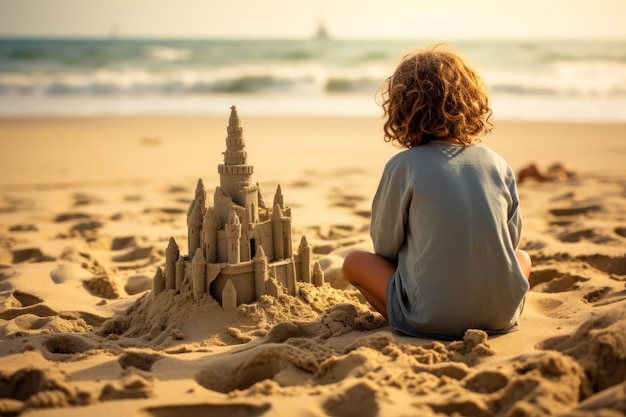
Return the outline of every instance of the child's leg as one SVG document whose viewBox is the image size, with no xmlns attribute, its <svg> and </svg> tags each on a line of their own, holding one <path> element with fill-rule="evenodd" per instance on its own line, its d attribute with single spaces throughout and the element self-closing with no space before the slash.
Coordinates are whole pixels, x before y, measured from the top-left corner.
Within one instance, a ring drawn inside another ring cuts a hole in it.
<svg viewBox="0 0 626 417">
<path fill-rule="evenodd" d="M 532 264 L 531 258 L 530 258 L 529 254 L 525 251 L 520 249 L 516 249 L 515 253 L 519 263 L 527 279 L 529 278 L 531 270 Z"/>
<path fill-rule="evenodd" d="M 377 255 L 361 250 L 352 250 L 346 257 L 344 261 L 342 271 L 347 280 L 359 290 L 370 304 L 387 319 L 386 297 L 387 287 L 388 280 L 395 271 L 396 267 L 385 259 Z"/>
</svg>

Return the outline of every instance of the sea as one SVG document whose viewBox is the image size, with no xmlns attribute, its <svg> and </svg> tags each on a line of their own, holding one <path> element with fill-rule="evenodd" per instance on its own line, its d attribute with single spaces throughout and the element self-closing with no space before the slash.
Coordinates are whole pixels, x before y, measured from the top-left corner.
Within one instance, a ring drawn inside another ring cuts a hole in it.
<svg viewBox="0 0 626 417">
<path fill-rule="evenodd" d="M 235 103 L 244 116 L 280 116 L 369 117 L 382 115 L 377 93 L 384 79 L 390 75 L 401 58 L 407 53 L 437 43 L 432 40 L 367 40 L 309 39 L 287 40 L 195 39 L 36 39 L 0 38 L 0 117 L 138 115 L 193 115 L 224 116 Z M 490 96 L 495 119 L 603 122 L 626 122 L 626 41 L 613 40 L 561 41 L 539 40 L 459 40 L 446 42 L 468 60 L 484 79 Z"/>
</svg>

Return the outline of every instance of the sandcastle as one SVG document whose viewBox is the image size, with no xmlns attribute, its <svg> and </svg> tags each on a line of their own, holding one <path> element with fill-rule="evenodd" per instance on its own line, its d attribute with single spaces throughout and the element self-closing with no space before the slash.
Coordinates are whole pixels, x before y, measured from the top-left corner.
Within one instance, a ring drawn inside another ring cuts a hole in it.
<svg viewBox="0 0 626 417">
<path fill-rule="evenodd" d="M 194 299 L 198 300 L 207 292 L 226 309 L 232 309 L 241 304 L 252 303 L 264 295 L 278 296 L 280 285 L 288 294 L 295 295 L 297 282 L 311 283 L 317 286 L 323 285 L 324 277 L 319 263 L 311 260 L 311 248 L 303 234 L 296 255 L 292 246 L 291 209 L 285 206 L 280 184 L 277 188 L 271 208 L 266 206 L 258 183 L 252 184 L 253 165 L 248 165 L 242 126 L 235 106 L 231 106 L 223 164 L 219 164 L 220 185 L 216 187 L 212 206 L 207 206 L 206 192 L 202 179 L 198 180 L 194 199 L 191 203 L 187 215 L 189 256 L 181 256 L 179 247 L 174 238 L 170 238 L 166 253 L 166 266 L 157 268 L 153 283 L 153 295 L 170 290 L 179 292 L 186 284 L 190 284 Z"/>
</svg>

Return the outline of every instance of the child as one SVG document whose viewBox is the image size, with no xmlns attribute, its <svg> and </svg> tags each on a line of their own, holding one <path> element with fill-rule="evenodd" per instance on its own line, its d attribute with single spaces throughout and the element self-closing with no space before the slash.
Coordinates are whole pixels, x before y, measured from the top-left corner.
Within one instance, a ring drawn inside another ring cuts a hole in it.
<svg viewBox="0 0 626 417">
<path fill-rule="evenodd" d="M 440 45 L 405 57 L 383 87 L 384 137 L 386 142 L 395 142 L 407 149 L 397 154 L 387 162 L 372 205 L 371 233 L 375 254 L 355 249 L 346 256 L 343 266 L 344 275 L 389 322 L 392 327 L 406 334 L 444 338 L 461 338 L 467 329 L 482 329 L 490 333 L 505 333 L 516 329 L 525 295 L 528 290 L 531 261 L 527 253 L 518 248 L 522 226 L 514 172 L 501 157 L 489 149 L 477 144 L 478 138 L 491 130 L 491 111 L 481 78 L 459 57 Z"/>
</svg>

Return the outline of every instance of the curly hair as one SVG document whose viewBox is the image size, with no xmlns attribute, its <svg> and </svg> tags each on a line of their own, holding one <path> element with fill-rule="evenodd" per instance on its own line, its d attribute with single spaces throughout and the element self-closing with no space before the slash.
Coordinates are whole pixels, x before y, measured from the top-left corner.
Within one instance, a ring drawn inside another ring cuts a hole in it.
<svg viewBox="0 0 626 417">
<path fill-rule="evenodd" d="M 493 126 L 491 120 L 492 112 L 483 82 L 476 72 L 467 65 L 462 58 L 441 45 L 437 45 L 429 49 L 406 55 L 391 76 L 386 79 L 381 89 L 382 105 L 386 119 L 384 126 L 384 140 L 409 148 L 425 144 L 433 140 L 454 139 L 466 146 L 492 130 Z"/>
</svg>

